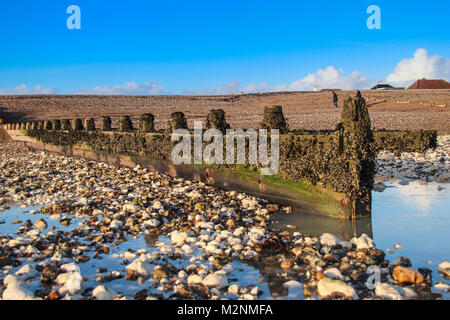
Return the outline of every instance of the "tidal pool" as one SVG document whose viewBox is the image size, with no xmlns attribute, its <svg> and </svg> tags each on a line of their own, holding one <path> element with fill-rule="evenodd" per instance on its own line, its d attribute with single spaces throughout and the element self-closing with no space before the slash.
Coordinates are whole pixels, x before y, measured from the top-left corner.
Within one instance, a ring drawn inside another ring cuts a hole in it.
<svg viewBox="0 0 450 320">
<path fill-rule="evenodd" d="M 321 217 L 300 213 L 294 213 L 290 215 L 278 215 L 273 218 L 274 222 L 272 227 L 292 230 L 295 226 L 295 230 L 305 234 L 319 236 L 326 232 L 332 233 L 344 240 L 349 240 L 353 237 L 365 233 L 374 239 L 377 248 L 386 252 L 386 259 L 392 262 L 400 256 L 407 256 L 411 261 L 414 268 L 424 267 L 433 270 L 433 281 L 442 281 L 448 284 L 437 271 L 438 265 L 445 261 L 450 261 L 450 185 L 446 184 L 416 182 L 405 185 L 385 182 L 388 187 L 382 192 L 373 192 L 372 207 L 372 217 L 354 222 Z M 441 292 L 445 299 L 450 299 L 450 293 L 438 290 L 434 290 Z M 404 246 L 399 249 L 394 248 L 395 242 Z M 387 249 L 391 249 L 393 253 L 387 253 Z"/>
<path fill-rule="evenodd" d="M 297 231 L 307 235 L 318 236 L 326 232 L 333 233 L 344 241 L 365 233 L 374 239 L 377 248 L 385 251 L 389 248 L 392 253 L 386 252 L 386 258 L 392 262 L 399 256 L 406 256 L 411 260 L 414 268 L 425 267 L 433 270 L 433 281 L 448 283 L 436 270 L 441 262 L 450 261 L 450 187 L 444 184 L 413 182 L 406 186 L 390 183 L 385 191 L 373 193 L 373 217 L 355 222 L 339 220 L 296 212 L 289 214 L 277 214 L 273 216 L 271 227 Z M 298 285 L 290 289 L 282 285 L 289 279 L 279 267 L 279 262 L 266 259 L 260 262 L 235 261 L 231 263 L 234 270 L 229 274 L 230 284 L 238 284 L 242 286 L 258 285 L 262 292 L 261 299 L 304 299 L 303 291 Z M 123 276 L 126 272 L 125 266 L 131 261 L 124 263 L 124 258 L 116 258 L 113 254 L 122 254 L 129 249 L 136 251 L 144 248 L 151 252 L 157 250 L 158 244 L 170 244 L 170 240 L 164 236 L 143 235 L 135 238 L 128 237 L 126 242 L 110 247 L 110 253 L 99 259 L 92 258 L 95 250 L 85 253 L 91 258 L 89 262 L 79 264 L 82 273 L 86 280 L 84 288 L 97 287 L 98 268 L 104 268 L 108 271 L 119 271 Z M 48 223 L 47 233 L 53 227 L 60 231 L 69 231 L 78 225 L 82 220 L 72 218 L 70 226 L 61 226 L 58 220 L 51 220 L 48 215 L 39 214 L 39 208 L 27 208 L 14 207 L 0 213 L 0 234 L 13 236 L 19 227 L 28 219 L 33 223 L 43 217 Z M 156 297 L 170 299 L 170 294 L 158 290 L 152 279 L 140 283 L 123 278 L 104 283 L 107 287 L 124 295 L 133 296 L 137 292 L 145 289 Z M 177 267 L 190 265 L 190 256 L 186 258 L 166 261 Z M 40 286 L 39 278 L 29 284 L 30 289 L 36 289 Z M 450 294 L 433 287 L 432 291 L 442 293 L 444 299 L 450 299 Z M 201 252 L 196 249 L 191 256 L 202 256 Z M 397 249 L 393 248 L 396 242 L 404 247 Z M 22 266 L 10 269 L 11 274 Z M 11 224 L 14 220 L 19 220 L 23 223 Z M 231 295 L 226 298 L 232 299 L 240 297 Z M 35 214 L 29 213 L 32 209 L 37 210 Z M 25 260 L 22 265 L 30 262 Z M 299 281 L 298 277 L 292 278 Z"/>
</svg>

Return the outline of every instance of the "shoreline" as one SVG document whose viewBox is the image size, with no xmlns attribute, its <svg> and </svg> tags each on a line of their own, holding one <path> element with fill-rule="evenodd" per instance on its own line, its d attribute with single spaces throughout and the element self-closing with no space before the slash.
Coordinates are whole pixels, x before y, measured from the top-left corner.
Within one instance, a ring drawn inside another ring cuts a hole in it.
<svg viewBox="0 0 450 320">
<path fill-rule="evenodd" d="M 266 283 L 260 284 L 256 278 L 249 284 L 239 278 L 241 264 L 258 265 L 264 261 L 273 268 L 286 275 L 282 288 L 300 291 L 302 297 L 308 299 L 412 299 L 439 298 L 439 294 L 431 292 L 432 281 L 426 268 L 414 270 L 407 258 L 391 263 L 385 259 L 386 253 L 375 248 L 372 239 L 364 235 L 351 241 L 342 241 L 332 234 L 325 234 L 320 237 L 310 237 L 294 231 L 269 232 L 267 224 L 273 214 L 288 214 L 289 209 L 272 204 L 265 200 L 232 191 L 225 191 L 199 183 L 155 173 L 139 168 L 116 168 L 110 165 L 90 161 L 43 154 L 34 154 L 15 150 L 14 144 L 0 143 L 0 165 L 2 184 L 2 211 L 7 210 L 5 194 L 25 206 L 22 211 L 31 206 L 43 206 L 40 212 L 26 212 L 21 222 L 13 225 L 21 231 L 20 235 L 1 235 L 0 274 L 0 293 L 3 299 L 13 298 L 74 299 L 256 299 L 267 293 Z M 115 259 L 118 270 L 100 270 L 86 282 L 84 265 Z M 375 288 L 366 288 L 370 266 L 378 266 L 382 283 Z M 137 287 L 135 294 L 123 293 L 113 289 L 115 281 Z M 154 250 L 145 247 L 125 250 L 127 244 L 143 245 L 142 238 L 152 238 Z M 30 224 L 32 216 L 42 217 Z M 443 265 L 444 273 L 450 271 L 447 265 Z M 448 158 L 443 169 L 448 171 Z"/>
</svg>

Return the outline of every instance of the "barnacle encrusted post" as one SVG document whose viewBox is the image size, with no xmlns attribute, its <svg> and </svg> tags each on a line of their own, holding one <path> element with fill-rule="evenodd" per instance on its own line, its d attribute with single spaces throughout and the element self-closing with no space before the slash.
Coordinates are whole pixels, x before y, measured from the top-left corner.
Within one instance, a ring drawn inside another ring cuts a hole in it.
<svg viewBox="0 0 450 320">
<path fill-rule="evenodd" d="M 220 131 L 225 134 L 227 129 L 230 129 L 230 126 L 226 121 L 225 113 L 223 109 L 214 109 L 209 111 L 209 113 L 206 120 L 206 128 L 209 129 L 216 129 Z"/>
<path fill-rule="evenodd" d="M 95 122 L 93 118 L 86 118 L 84 124 L 86 131 L 95 131 Z"/>
<path fill-rule="evenodd" d="M 110 117 L 104 116 L 102 116 L 100 120 L 100 130 L 103 131 L 112 131 L 112 127 L 111 126 L 112 122 Z"/>
<path fill-rule="evenodd" d="M 75 131 L 80 131 L 84 129 L 83 126 L 82 120 L 80 119 L 73 119 L 72 122 L 72 130 Z"/>
<path fill-rule="evenodd" d="M 281 106 L 269 106 L 264 108 L 263 119 L 261 123 L 261 128 L 269 130 L 274 129 L 278 129 L 281 135 L 282 134 L 289 132 L 288 127 Z"/>
<path fill-rule="evenodd" d="M 61 122 L 61 129 L 65 131 L 70 131 L 71 129 L 71 124 L 69 119 L 63 119 Z"/>
<path fill-rule="evenodd" d="M 61 121 L 57 119 L 52 121 L 53 130 L 57 131 L 61 130 Z"/>
<path fill-rule="evenodd" d="M 183 112 L 175 112 L 171 114 L 171 117 L 169 121 L 168 122 L 168 132 L 170 133 L 178 129 L 187 129 L 187 121 L 185 116 Z"/>
<path fill-rule="evenodd" d="M 150 113 L 146 113 L 141 116 L 140 122 L 140 126 L 139 128 L 141 132 L 149 133 L 154 132 L 155 132 L 154 123 L 154 115 Z"/>
<path fill-rule="evenodd" d="M 121 116 L 119 120 L 119 131 L 122 132 L 128 132 L 133 131 L 133 129 L 132 122 L 130 117 L 126 115 L 127 116 Z"/>
<path fill-rule="evenodd" d="M 345 101 L 340 122 L 338 126 L 339 136 L 339 151 L 346 160 L 345 167 L 346 184 L 350 198 L 353 202 L 354 212 L 354 217 L 370 215 L 371 210 L 371 192 L 373 188 L 374 180 L 374 176 L 376 169 L 375 161 L 376 155 L 373 133 L 371 127 L 371 121 L 365 100 L 361 99 L 355 100 L 351 98 Z"/>
</svg>

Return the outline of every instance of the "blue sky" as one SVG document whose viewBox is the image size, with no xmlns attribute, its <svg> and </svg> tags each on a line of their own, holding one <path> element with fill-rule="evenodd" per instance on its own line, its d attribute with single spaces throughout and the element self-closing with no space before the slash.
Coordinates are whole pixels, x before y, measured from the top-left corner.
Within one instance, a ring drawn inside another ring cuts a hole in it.
<svg viewBox="0 0 450 320">
<path fill-rule="evenodd" d="M 240 91 L 311 90 L 314 85 L 322 87 L 364 88 L 379 80 L 389 80 L 398 85 L 406 85 L 421 76 L 450 79 L 450 25 L 448 21 L 449 0 L 407 1 L 352 0 L 342 1 L 326 0 L 307 1 L 244 1 L 223 1 L 209 0 L 156 2 L 147 0 L 120 1 L 64 0 L 18 0 L 0 2 L 0 27 L 1 39 L 0 62 L 0 94 L 17 93 L 193 93 L 214 94 Z M 81 30 L 70 30 L 66 27 L 67 7 L 74 4 L 81 8 Z M 381 8 L 381 30 L 370 30 L 366 27 L 367 9 L 373 3 Z"/>
</svg>

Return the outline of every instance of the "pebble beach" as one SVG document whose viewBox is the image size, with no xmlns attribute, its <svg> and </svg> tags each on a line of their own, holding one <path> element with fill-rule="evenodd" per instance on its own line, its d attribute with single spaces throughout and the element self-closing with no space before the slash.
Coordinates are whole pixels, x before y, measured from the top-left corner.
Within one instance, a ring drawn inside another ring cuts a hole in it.
<svg viewBox="0 0 450 320">
<path fill-rule="evenodd" d="M 374 241 L 365 234 L 345 241 L 328 232 L 316 238 L 296 231 L 285 231 L 270 229 L 271 216 L 292 214 L 291 209 L 242 193 L 221 190 L 201 183 L 159 174 L 140 167 L 130 168 L 55 155 L 30 153 L 7 141 L 1 141 L 0 146 L 0 296 L 3 300 L 35 299 L 52 300 L 81 300 L 230 299 L 256 300 L 276 298 L 275 291 L 285 290 L 292 299 L 335 299 L 339 300 L 380 299 L 396 300 L 417 299 L 443 299 L 439 289 L 449 293 L 450 261 L 441 261 L 437 271 L 446 281 L 437 282 L 432 279 L 432 270 L 422 266 L 414 266 L 406 256 L 389 262 L 386 252 L 376 248 Z M 450 136 L 440 136 L 438 149 L 422 154 L 404 154 L 398 158 L 391 154 L 381 153 L 378 158 L 377 189 L 381 192 L 383 181 L 396 178 L 404 184 L 414 180 L 449 182 Z M 275 285 L 258 271 L 269 268 L 276 277 Z"/>
</svg>

